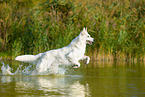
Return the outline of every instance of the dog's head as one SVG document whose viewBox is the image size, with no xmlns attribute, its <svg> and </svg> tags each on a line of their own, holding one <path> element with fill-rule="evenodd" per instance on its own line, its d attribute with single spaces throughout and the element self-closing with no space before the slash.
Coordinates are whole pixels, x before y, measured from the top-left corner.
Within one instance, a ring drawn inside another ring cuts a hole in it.
<svg viewBox="0 0 145 97">
<path fill-rule="evenodd" d="M 90 44 L 91 46 L 92 42 L 94 42 L 94 38 L 93 38 L 88 34 L 87 29 L 88 28 L 85 29 L 84 27 L 83 30 L 80 34 L 80 39 L 88 44 Z"/>
</svg>

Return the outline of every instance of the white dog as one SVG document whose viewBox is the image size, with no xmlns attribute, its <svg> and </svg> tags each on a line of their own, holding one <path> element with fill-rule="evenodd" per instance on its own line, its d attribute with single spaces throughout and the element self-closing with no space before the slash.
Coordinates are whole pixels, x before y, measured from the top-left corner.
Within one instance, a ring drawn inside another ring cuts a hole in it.
<svg viewBox="0 0 145 97">
<path fill-rule="evenodd" d="M 82 60 L 87 59 L 86 64 L 88 64 L 90 60 L 90 58 L 89 57 L 84 55 L 85 54 L 86 46 L 87 43 L 91 45 L 94 40 L 94 38 L 91 38 L 87 31 L 87 27 L 86 29 L 84 28 L 82 32 L 74 39 L 72 41 L 68 46 L 58 49 L 52 50 L 42 53 L 35 55 L 24 55 L 18 56 L 14 59 L 16 60 L 26 62 L 30 62 L 34 64 L 35 63 L 37 64 L 36 67 L 37 72 L 44 72 L 50 69 L 51 67 L 51 70 L 59 68 L 58 67 L 58 65 L 62 65 L 69 66 L 71 65 L 73 68 L 77 68 L 81 66 L 80 65 L 79 60 Z"/>
</svg>

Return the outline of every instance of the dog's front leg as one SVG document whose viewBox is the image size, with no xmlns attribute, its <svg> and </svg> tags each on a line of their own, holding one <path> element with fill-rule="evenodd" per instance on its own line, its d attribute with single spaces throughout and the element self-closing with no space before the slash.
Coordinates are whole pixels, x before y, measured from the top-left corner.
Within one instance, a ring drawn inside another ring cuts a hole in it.
<svg viewBox="0 0 145 97">
<path fill-rule="evenodd" d="M 73 68 L 77 68 L 80 67 L 80 64 L 77 59 L 74 58 L 72 52 L 70 53 L 69 54 L 67 57 L 69 61 L 70 61 L 73 65 L 74 63 Z"/>
<path fill-rule="evenodd" d="M 77 62 L 73 62 L 74 65 L 71 67 L 76 68 L 80 67 L 80 64 L 77 60 Z"/>
<path fill-rule="evenodd" d="M 87 59 L 88 60 L 84 63 L 87 64 L 90 62 L 90 57 L 89 56 L 85 56 L 85 54 L 81 60 L 83 60 Z"/>
<path fill-rule="evenodd" d="M 69 61 L 73 64 L 75 64 L 71 67 L 76 68 L 80 67 L 80 63 L 76 60 L 71 58 L 68 58 Z"/>
</svg>

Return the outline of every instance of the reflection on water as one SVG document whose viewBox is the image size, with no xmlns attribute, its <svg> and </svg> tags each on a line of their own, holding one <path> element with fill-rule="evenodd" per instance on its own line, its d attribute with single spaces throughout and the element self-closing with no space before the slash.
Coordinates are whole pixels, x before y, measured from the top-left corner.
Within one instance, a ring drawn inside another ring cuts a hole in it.
<svg viewBox="0 0 145 97">
<path fill-rule="evenodd" d="M 87 95 L 89 96 L 88 84 L 84 85 L 80 84 L 79 79 L 81 78 L 74 78 L 70 76 L 65 77 L 61 77 L 41 76 L 0 76 L 1 82 L 1 87 L 3 88 L 0 88 L 1 93 L 0 95 L 3 96 L 8 94 L 6 93 L 12 94 L 24 96 L 29 95 L 37 95 L 42 96 L 47 95 L 51 96 L 53 95 L 64 96 L 81 97 L 85 97 L 85 95 Z"/>
<path fill-rule="evenodd" d="M 14 75 L 8 76 L 0 75 L 0 97 L 13 97 L 11 96 L 30 97 L 35 96 L 37 97 L 42 96 L 46 96 L 46 97 L 50 96 L 67 97 L 115 97 L 145 97 L 145 65 L 142 63 L 133 63 L 117 62 L 113 63 L 103 62 L 93 62 L 86 66 L 87 65 L 83 65 L 78 69 L 69 69 L 65 76 L 49 76 L 45 75 L 41 76 L 19 75 Z M 16 70 L 18 66 L 16 64 L 18 63 L 13 62 L 11 63 L 7 61 L 9 63 L 10 67 L 14 68 Z M 2 64 L 0 64 L 1 68 Z"/>
</svg>

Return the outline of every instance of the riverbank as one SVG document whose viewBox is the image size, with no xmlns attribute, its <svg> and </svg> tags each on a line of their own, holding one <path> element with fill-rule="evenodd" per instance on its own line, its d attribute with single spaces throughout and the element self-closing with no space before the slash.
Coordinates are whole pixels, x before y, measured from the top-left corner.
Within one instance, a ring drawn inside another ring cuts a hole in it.
<svg viewBox="0 0 145 97">
<path fill-rule="evenodd" d="M 91 61 L 96 62 L 114 62 L 118 61 L 123 62 L 143 62 L 144 64 L 145 60 L 145 56 L 141 58 L 133 58 L 130 56 L 128 57 L 124 55 L 126 54 L 116 55 L 116 58 L 114 55 L 101 53 L 86 53 L 88 54 L 84 54 L 90 57 Z M 15 58 L 15 56 L 13 56 L 9 53 L 7 53 L 1 52 L 0 54 L 0 58 L 3 60 L 14 60 Z"/>
</svg>

